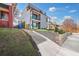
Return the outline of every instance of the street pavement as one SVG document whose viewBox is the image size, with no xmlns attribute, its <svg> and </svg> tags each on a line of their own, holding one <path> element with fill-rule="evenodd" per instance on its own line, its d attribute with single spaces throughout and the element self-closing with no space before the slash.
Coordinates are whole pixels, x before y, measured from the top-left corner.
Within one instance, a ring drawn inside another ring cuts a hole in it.
<svg viewBox="0 0 79 59">
<path fill-rule="evenodd" d="M 79 53 L 79 34 L 74 34 L 70 36 L 69 36 L 62 46 L 63 47 L 69 49 L 70 49 Z"/>
<path fill-rule="evenodd" d="M 40 53 L 41 53 L 42 56 L 79 56 L 79 53 L 78 53 L 74 51 L 60 46 L 50 39 L 49 39 L 48 35 L 49 37 L 48 33 L 47 36 L 45 36 L 40 33 L 34 31 L 26 30 L 24 30 L 30 34 L 37 45 Z M 54 37 L 53 34 L 52 36 Z M 45 32 L 45 34 L 46 34 L 46 33 Z"/>
</svg>

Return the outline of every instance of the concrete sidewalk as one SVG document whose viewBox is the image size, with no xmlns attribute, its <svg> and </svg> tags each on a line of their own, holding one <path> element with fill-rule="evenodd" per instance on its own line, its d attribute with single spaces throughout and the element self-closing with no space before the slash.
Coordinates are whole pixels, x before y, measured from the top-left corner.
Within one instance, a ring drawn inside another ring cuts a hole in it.
<svg viewBox="0 0 79 59">
<path fill-rule="evenodd" d="M 65 48 L 63 48 L 57 45 L 51 41 L 47 41 L 45 42 L 44 42 L 38 45 L 38 47 L 43 57 L 44 56 L 79 56 L 79 53 L 73 51 Z"/>
<path fill-rule="evenodd" d="M 36 43 L 42 56 L 79 56 L 79 53 L 73 51 L 65 48 L 61 47 L 52 41 L 48 38 L 41 34 L 34 31 L 30 31 L 32 32 L 25 30 L 27 32 L 31 35 L 33 39 Z M 39 41 L 41 40 L 41 42 L 39 43 L 37 42 Z M 33 35 L 34 35 L 34 36 L 33 37 Z M 38 38 L 35 38 L 36 37 Z M 38 40 L 38 39 L 39 39 L 40 40 Z M 43 40 L 43 41 L 42 42 L 42 40 Z"/>
</svg>

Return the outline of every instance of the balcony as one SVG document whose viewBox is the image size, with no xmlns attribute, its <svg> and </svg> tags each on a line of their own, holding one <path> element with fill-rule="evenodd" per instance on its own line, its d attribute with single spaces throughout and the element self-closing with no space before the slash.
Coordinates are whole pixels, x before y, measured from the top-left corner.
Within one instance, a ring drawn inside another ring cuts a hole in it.
<svg viewBox="0 0 79 59">
<path fill-rule="evenodd" d="M 41 20 L 33 19 L 31 20 L 35 23 L 39 23 L 40 21 Z"/>
</svg>

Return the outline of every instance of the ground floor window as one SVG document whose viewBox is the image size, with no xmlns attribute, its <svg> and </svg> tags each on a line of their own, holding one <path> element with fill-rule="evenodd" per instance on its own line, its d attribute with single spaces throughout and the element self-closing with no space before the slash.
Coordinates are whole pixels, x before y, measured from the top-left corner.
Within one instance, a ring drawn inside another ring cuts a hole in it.
<svg viewBox="0 0 79 59">
<path fill-rule="evenodd" d="M 32 22 L 32 28 L 35 29 L 40 29 L 40 23 L 36 23 Z"/>
<path fill-rule="evenodd" d="M 8 20 L 8 14 L 2 11 L 0 11 L 0 19 L 3 20 Z"/>
</svg>

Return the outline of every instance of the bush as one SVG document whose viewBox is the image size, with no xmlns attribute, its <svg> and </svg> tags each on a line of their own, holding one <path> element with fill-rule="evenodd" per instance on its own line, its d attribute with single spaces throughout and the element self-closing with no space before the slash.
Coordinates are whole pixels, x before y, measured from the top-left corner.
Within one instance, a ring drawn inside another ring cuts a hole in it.
<svg viewBox="0 0 79 59">
<path fill-rule="evenodd" d="M 56 26 L 55 28 L 55 32 L 58 32 L 59 30 Z"/>
<path fill-rule="evenodd" d="M 25 27 L 25 22 L 22 22 L 22 25 L 24 29 Z"/>
<path fill-rule="evenodd" d="M 55 32 L 59 32 L 57 33 L 62 34 L 66 32 L 62 30 L 57 28 L 56 26 L 55 28 Z"/>
<path fill-rule="evenodd" d="M 58 33 L 61 34 L 66 33 L 62 30 L 59 30 Z"/>
</svg>

